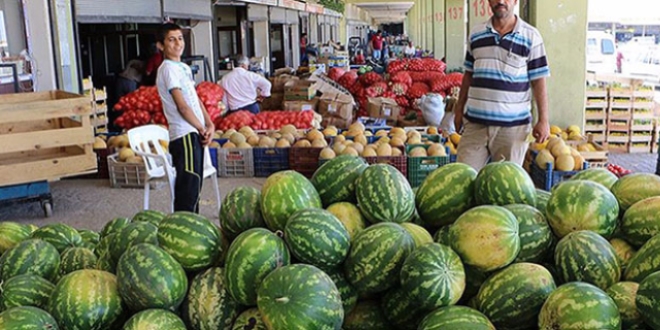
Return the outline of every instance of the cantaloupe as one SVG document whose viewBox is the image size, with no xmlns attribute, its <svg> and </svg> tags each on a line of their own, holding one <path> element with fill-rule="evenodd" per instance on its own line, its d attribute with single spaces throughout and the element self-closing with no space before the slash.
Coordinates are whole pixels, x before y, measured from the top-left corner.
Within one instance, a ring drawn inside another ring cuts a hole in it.
<svg viewBox="0 0 660 330">
<path fill-rule="evenodd" d="M 295 147 L 311 147 L 311 142 L 305 139 L 303 139 L 296 141 L 296 143 L 292 146 Z"/>
<path fill-rule="evenodd" d="M 384 130 L 378 130 L 375 135 L 375 136 L 379 137 L 383 137 L 388 135 L 388 131 Z"/>
<path fill-rule="evenodd" d="M 243 134 L 236 132 L 237 133 L 233 133 L 230 137 L 229 140 L 235 144 L 238 145 L 246 142 L 246 138 Z"/>
<path fill-rule="evenodd" d="M 575 161 L 572 155 L 568 154 L 563 154 L 559 156 L 558 156 L 555 161 L 555 169 L 561 171 L 572 171 L 575 167 Z"/>
<path fill-rule="evenodd" d="M 356 150 L 359 154 L 362 154 L 365 148 L 365 146 L 360 143 L 353 143 L 349 146 Z"/>
<path fill-rule="evenodd" d="M 333 150 L 337 154 L 341 154 L 342 152 L 346 147 L 347 146 L 343 143 L 335 143 L 332 148 Z"/>
<path fill-rule="evenodd" d="M 260 140 L 259 136 L 255 135 L 252 135 L 247 138 L 247 143 L 248 143 L 253 146 L 257 146 L 258 145 Z"/>
<path fill-rule="evenodd" d="M 397 148 L 392 148 L 392 156 L 400 156 L 404 154 L 402 153 L 401 149 Z"/>
<path fill-rule="evenodd" d="M 574 160 L 574 166 L 573 170 L 577 170 L 575 171 L 581 170 L 584 164 L 585 160 L 583 156 L 578 153 L 577 155 L 572 155 L 572 156 Z"/>
<path fill-rule="evenodd" d="M 362 156 L 365 157 L 374 157 L 378 156 L 376 149 L 367 147 L 366 146 L 362 153 Z"/>
<path fill-rule="evenodd" d="M 242 142 L 238 144 L 237 143 L 237 148 L 244 149 L 248 149 L 252 148 L 252 144 L 251 146 L 250 144 L 246 142 Z"/>
<path fill-rule="evenodd" d="M 438 134 L 438 129 L 435 127 L 428 127 L 427 130 L 427 134 L 434 135 Z"/>
<path fill-rule="evenodd" d="M 350 146 L 348 146 L 342 151 L 342 155 L 346 155 L 359 156 L 359 153 L 355 149 Z"/>
<path fill-rule="evenodd" d="M 440 144 L 432 144 L 427 151 L 428 155 L 434 157 L 440 157 L 447 156 L 447 154 L 446 147 Z"/>
<path fill-rule="evenodd" d="M 134 151 L 131 148 L 125 147 L 119 151 L 119 156 L 118 154 L 119 161 L 124 162 L 131 157 L 134 157 L 135 155 Z"/>
<path fill-rule="evenodd" d="M 538 167 L 544 170 L 547 169 L 547 163 L 553 164 L 553 168 L 554 166 L 555 160 L 553 156 L 549 150 L 545 149 L 542 149 L 538 154 L 535 159 L 535 162 Z"/>
<path fill-rule="evenodd" d="M 233 143 L 234 142 L 228 141 L 226 143 L 222 145 L 222 148 L 227 149 L 234 148 L 238 147 Z"/>
<path fill-rule="evenodd" d="M 428 156 L 427 151 L 424 147 L 416 147 L 411 150 L 410 151 L 408 155 L 411 157 L 426 157 Z"/>
<path fill-rule="evenodd" d="M 319 148 L 325 147 L 328 145 L 326 140 L 323 138 L 319 139 L 316 139 L 312 141 L 311 146 L 314 147 Z"/>
<path fill-rule="evenodd" d="M 311 141 L 322 139 L 324 139 L 324 135 L 318 130 L 316 129 L 312 129 L 307 133 L 306 138 Z"/>
<path fill-rule="evenodd" d="M 289 133 L 295 136 L 297 133 L 297 129 L 294 125 L 288 124 L 283 126 L 280 129 L 280 133 L 282 134 Z"/>
<path fill-rule="evenodd" d="M 346 139 L 344 135 L 337 135 L 334 139 L 335 142 L 342 142 L 346 141 Z"/>
<path fill-rule="evenodd" d="M 286 139 L 282 138 L 277 141 L 275 145 L 276 148 L 287 148 L 291 146 L 290 142 Z"/>
<path fill-rule="evenodd" d="M 262 148 L 271 148 L 275 146 L 276 142 L 276 140 L 275 139 L 268 136 L 262 136 L 259 141 L 258 146 Z"/>
<path fill-rule="evenodd" d="M 388 144 L 380 144 L 377 149 L 376 152 L 378 156 L 392 156 L 392 147 Z"/>
<path fill-rule="evenodd" d="M 329 147 L 325 147 L 321 152 L 319 157 L 322 159 L 327 160 L 335 158 L 336 156 L 335 152 L 330 148 Z"/>
<path fill-rule="evenodd" d="M 93 149 L 106 149 L 107 147 L 107 145 L 105 141 L 101 138 L 97 136 L 95 139 L 93 146 Z"/>
<path fill-rule="evenodd" d="M 394 147 L 399 147 L 404 146 L 405 142 L 403 141 L 406 141 L 402 139 L 398 136 L 394 136 L 396 137 L 392 137 L 390 141 L 390 145 Z"/>
</svg>

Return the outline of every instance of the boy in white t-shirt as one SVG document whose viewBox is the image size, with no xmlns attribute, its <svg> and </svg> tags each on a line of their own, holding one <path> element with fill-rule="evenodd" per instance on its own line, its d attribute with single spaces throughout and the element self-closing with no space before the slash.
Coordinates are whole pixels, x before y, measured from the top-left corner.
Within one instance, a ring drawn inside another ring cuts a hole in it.
<svg viewBox="0 0 660 330">
<path fill-rule="evenodd" d="M 158 69 L 156 83 L 163 106 L 164 112 L 168 122 L 170 139 L 169 150 L 176 173 L 174 200 L 174 211 L 188 211 L 198 213 L 199 201 L 203 176 L 204 147 L 210 144 L 215 128 L 203 104 L 197 95 L 190 67 L 186 64 L 181 62 L 181 57 L 185 48 L 185 41 L 180 27 L 175 24 L 167 23 L 162 25 L 157 37 L 158 47 L 163 53 L 164 60 Z"/>
</svg>

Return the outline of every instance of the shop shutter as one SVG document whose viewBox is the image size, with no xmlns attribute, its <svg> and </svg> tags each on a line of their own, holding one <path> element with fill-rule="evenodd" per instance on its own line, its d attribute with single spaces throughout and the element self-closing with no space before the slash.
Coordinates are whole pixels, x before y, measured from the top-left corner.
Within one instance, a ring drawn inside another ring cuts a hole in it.
<svg viewBox="0 0 660 330">
<path fill-rule="evenodd" d="M 273 24 L 285 24 L 286 22 L 286 11 L 284 8 L 276 7 L 270 7 L 270 23 Z"/>
<path fill-rule="evenodd" d="M 298 12 L 299 11 L 291 10 L 286 10 L 286 23 L 292 25 L 299 25 L 300 23 Z"/>
<path fill-rule="evenodd" d="M 208 21 L 213 19 L 212 8 L 212 3 L 207 0 L 188 0 L 184 1 L 178 0 L 163 0 L 164 8 L 164 15 L 174 18 L 203 20 Z"/>
<path fill-rule="evenodd" d="M 248 7 L 248 20 L 253 22 L 264 21 L 268 21 L 268 6 L 257 5 L 253 4 L 249 4 Z"/>
<path fill-rule="evenodd" d="M 162 22 L 161 11 L 161 4 L 160 0 L 115 0 L 109 1 L 87 0 L 76 0 L 75 4 L 76 18 L 79 23 L 158 23 Z"/>
</svg>

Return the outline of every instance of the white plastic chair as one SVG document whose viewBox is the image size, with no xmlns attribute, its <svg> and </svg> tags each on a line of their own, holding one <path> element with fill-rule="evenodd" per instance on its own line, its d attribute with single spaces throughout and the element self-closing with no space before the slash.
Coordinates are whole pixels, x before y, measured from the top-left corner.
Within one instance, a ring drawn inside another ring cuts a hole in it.
<svg viewBox="0 0 660 330">
<path fill-rule="evenodd" d="M 169 134 L 167 130 L 160 126 L 154 125 L 146 125 L 129 130 L 127 133 L 130 145 L 136 154 L 143 157 L 146 169 L 144 180 L 144 209 L 149 210 L 150 182 L 156 180 L 163 180 L 167 182 L 170 190 L 170 212 L 174 212 L 174 191 L 175 187 L 176 171 L 171 162 L 171 157 L 167 151 L 161 146 L 159 140 L 163 140 L 169 142 Z M 204 165 L 203 178 L 211 177 L 216 195 L 217 207 L 219 212 L 220 204 L 220 196 L 219 189 L 216 177 L 216 170 L 212 165 L 208 148 L 204 149 Z"/>
</svg>

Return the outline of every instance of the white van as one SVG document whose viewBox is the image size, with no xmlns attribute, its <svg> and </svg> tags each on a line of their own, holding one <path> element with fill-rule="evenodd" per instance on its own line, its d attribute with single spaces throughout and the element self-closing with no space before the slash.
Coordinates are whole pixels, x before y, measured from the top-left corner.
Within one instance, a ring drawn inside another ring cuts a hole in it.
<svg viewBox="0 0 660 330">
<path fill-rule="evenodd" d="M 586 67 L 588 72 L 605 73 L 612 73 L 616 72 L 616 61 L 617 53 L 614 36 L 612 34 L 601 31 L 588 31 L 587 36 L 587 46 L 586 44 L 587 62 Z"/>
</svg>

